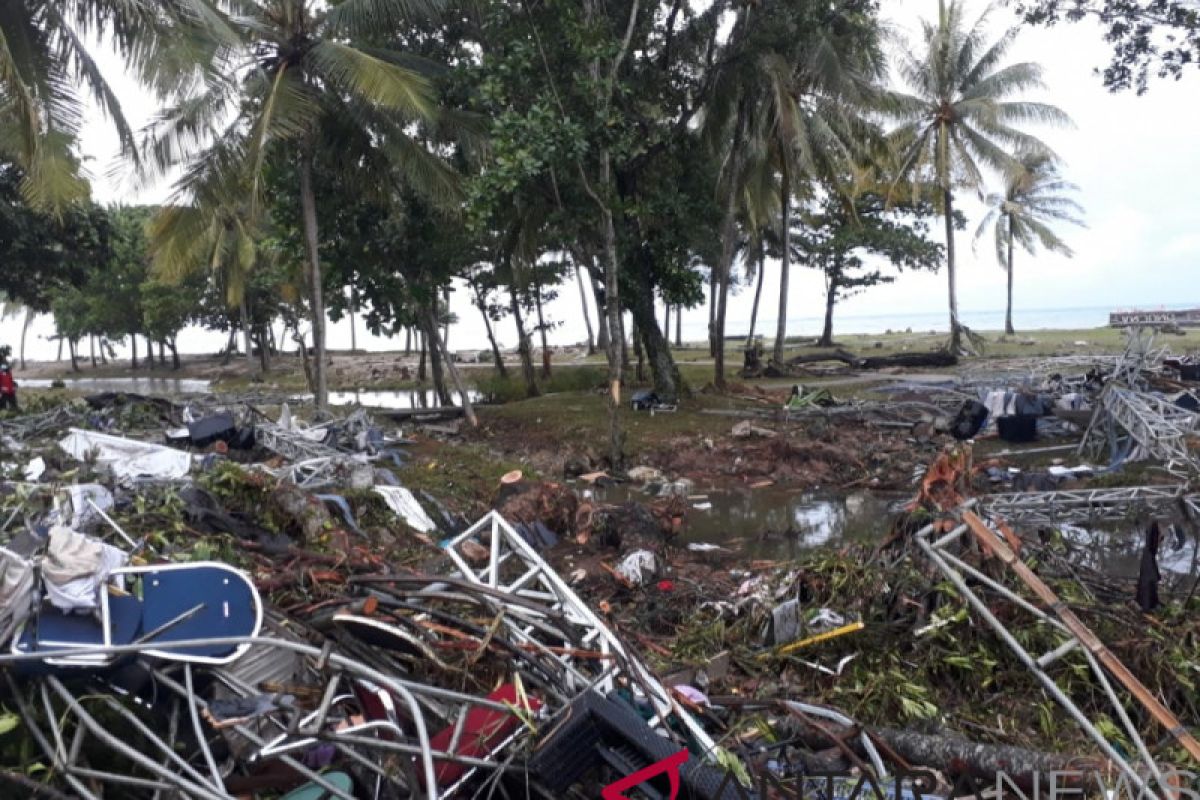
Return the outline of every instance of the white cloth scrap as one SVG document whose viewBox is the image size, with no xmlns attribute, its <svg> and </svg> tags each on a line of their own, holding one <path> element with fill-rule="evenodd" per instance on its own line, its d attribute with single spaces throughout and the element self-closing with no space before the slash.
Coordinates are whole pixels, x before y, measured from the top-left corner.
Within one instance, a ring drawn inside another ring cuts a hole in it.
<svg viewBox="0 0 1200 800">
<path fill-rule="evenodd" d="M 191 469 L 192 459 L 188 453 L 167 447 L 80 429 L 72 428 L 67 436 L 58 443 L 62 449 L 77 460 L 84 461 L 94 452 L 97 462 L 108 467 L 115 476 L 122 479 L 145 477 L 164 479 L 177 479 L 185 477 Z"/>
<path fill-rule="evenodd" d="M 55 526 L 50 529 L 47 553 L 40 566 L 47 598 L 55 606 L 65 611 L 94 610 L 99 607 L 99 592 L 112 570 L 124 566 L 129 560 L 124 551 L 63 526 Z"/>
<path fill-rule="evenodd" d="M 410 490 L 404 487 L 380 485 L 373 487 L 375 492 L 382 496 L 389 507 L 393 512 L 402 517 L 411 528 L 423 533 L 429 533 L 435 531 L 437 526 L 421 506 Z"/>
</svg>

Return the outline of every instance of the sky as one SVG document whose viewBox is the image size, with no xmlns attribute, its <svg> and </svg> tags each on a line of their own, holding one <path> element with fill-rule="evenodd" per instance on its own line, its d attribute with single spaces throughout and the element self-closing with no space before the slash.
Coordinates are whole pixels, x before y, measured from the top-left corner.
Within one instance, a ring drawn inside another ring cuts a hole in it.
<svg viewBox="0 0 1200 800">
<path fill-rule="evenodd" d="M 1075 327 L 1082 318 L 1101 325 L 1108 309 L 1200 305 L 1200 203 L 1200 148 L 1195 145 L 1200 123 L 1200 70 L 1193 70 L 1181 81 L 1155 81 L 1146 95 L 1107 93 L 1095 69 L 1106 65 L 1110 52 L 1094 22 L 1084 22 L 1050 28 L 1025 28 L 1011 52 L 1009 62 L 1036 61 L 1043 65 L 1046 89 L 1026 96 L 1057 104 L 1075 120 L 1073 128 L 1035 130 L 1064 159 L 1063 175 L 1081 188 L 1076 198 L 1085 209 L 1086 229 L 1064 227 L 1060 232 L 1075 252 L 1074 258 L 1017 252 L 1014 276 L 1018 327 L 1057 326 Z M 904 273 L 895 284 L 876 287 L 838 304 L 834 332 L 875 332 L 890 328 L 946 329 L 946 282 L 944 274 Z M 956 234 L 959 269 L 959 300 L 965 321 L 977 327 L 997 321 L 1004 306 L 1005 275 L 986 240 L 973 249 L 973 235 L 984 212 L 981 203 L 964 196 L 959 205 L 968 218 L 967 229 Z M 169 182 L 140 188 L 107 176 L 118 152 L 116 136 L 95 108 L 86 121 L 83 147 L 93 178 L 93 196 L 101 203 L 158 203 L 170 196 Z M 794 265 L 789 294 L 789 334 L 819 334 L 824 288 L 819 272 Z M 151 120 L 155 102 L 128 79 L 117 56 L 101 52 L 98 59 L 135 128 Z M 571 280 L 547 309 L 548 318 L 559 324 L 550 335 L 552 344 L 577 343 L 585 337 L 578 290 Z M 937 14 L 937 0 L 882 0 L 883 14 L 901 38 L 916 43 L 922 18 Z M 452 307 L 461 321 L 450 332 L 450 349 L 484 347 L 483 325 L 462 290 L 452 295 Z M 759 327 L 773 332 L 778 301 L 778 264 L 768 262 Z M 40 317 L 31 330 L 27 347 L 29 357 L 54 357 L 52 321 Z M 728 332 L 745 333 L 754 291 L 745 287 L 731 298 Z M 223 336 L 191 331 L 180 339 L 183 352 L 211 352 L 223 345 Z M 703 307 L 684 312 L 684 338 L 703 339 L 708 314 Z M 993 9 L 988 24 L 997 36 L 1017 19 L 1003 6 Z M 349 347 L 348 322 L 329 326 L 329 347 Z M 359 331 L 359 348 L 395 349 L 403 344 L 374 339 Z M 21 325 L 12 320 L 0 323 L 0 341 L 16 343 Z M 504 320 L 497 331 L 503 347 L 516 345 L 512 320 Z M 1088 314 L 1047 314 L 1043 309 L 1090 308 Z M 981 13 L 984 2 L 968 3 L 973 14 Z"/>
</svg>

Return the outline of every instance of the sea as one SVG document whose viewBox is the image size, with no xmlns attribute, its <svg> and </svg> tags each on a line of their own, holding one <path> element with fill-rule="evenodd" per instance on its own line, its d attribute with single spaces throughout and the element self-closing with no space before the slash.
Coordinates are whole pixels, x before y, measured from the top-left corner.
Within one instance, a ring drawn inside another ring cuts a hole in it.
<svg viewBox="0 0 1200 800">
<path fill-rule="evenodd" d="M 882 334 L 888 332 L 946 332 L 949 318 L 945 310 L 875 314 L 834 313 L 834 336 L 853 334 Z M 1044 329 L 1087 329 L 1107 326 L 1110 312 L 1130 309 L 1111 305 L 1049 308 L 1015 308 L 1013 325 L 1022 332 Z M 585 331 L 574 302 L 560 298 L 553 311 L 560 322 L 548 335 L 552 346 L 570 346 L 586 340 Z M 469 308 L 458 312 L 458 322 L 451 327 L 448 345 L 452 350 L 482 350 L 487 347 L 484 329 L 477 316 Z M 57 354 L 53 320 L 48 316 L 38 316 L 27 336 L 27 356 L 34 360 L 53 360 Z M 180 353 L 217 353 L 226 341 L 224 334 L 189 327 L 179 335 Z M 1004 310 L 961 309 L 960 318 L 965 325 L 979 331 L 1001 331 L 1004 326 Z M 684 312 L 681 337 L 688 342 L 703 342 L 708 338 L 706 306 Z M 394 351 L 403 348 L 403 339 L 372 336 L 359 325 L 355 342 L 358 350 L 370 352 Z M 787 328 L 789 337 L 806 337 L 820 335 L 824 319 L 818 316 L 790 316 Z M 351 341 L 347 318 L 327 327 L 328 345 L 331 350 L 349 350 Z M 16 355 L 21 329 L 20 318 L 0 319 L 0 344 L 11 344 Z M 749 315 L 733 308 L 726 327 L 729 338 L 744 337 L 749 331 Z M 516 345 L 511 323 L 505 320 L 495 327 L 502 348 L 510 349 Z M 773 315 L 763 313 L 757 321 L 756 333 L 771 337 L 777 327 Z M 1183 309 L 1200 307 L 1200 301 L 1182 303 L 1138 306 L 1139 310 Z M 128 358 L 128 346 L 117 346 L 120 358 Z M 87 341 L 81 343 L 81 356 L 88 357 Z M 671 338 L 674 339 L 675 319 L 671 320 Z"/>
</svg>

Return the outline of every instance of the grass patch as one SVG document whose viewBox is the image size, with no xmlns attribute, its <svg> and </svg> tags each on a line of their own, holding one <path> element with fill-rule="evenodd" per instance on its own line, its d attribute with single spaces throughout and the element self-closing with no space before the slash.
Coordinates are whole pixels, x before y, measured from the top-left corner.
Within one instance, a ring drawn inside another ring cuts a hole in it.
<svg viewBox="0 0 1200 800">
<path fill-rule="evenodd" d="M 537 381 L 539 389 L 543 394 L 554 394 L 591 391 L 604 386 L 606 378 L 605 371 L 598 367 L 586 365 L 555 368 L 549 378 L 541 378 Z M 525 382 L 517 370 L 511 370 L 507 377 L 502 377 L 494 372 L 484 377 L 476 377 L 475 384 L 478 391 L 492 403 L 508 403 L 524 400 L 526 396 Z"/>
</svg>

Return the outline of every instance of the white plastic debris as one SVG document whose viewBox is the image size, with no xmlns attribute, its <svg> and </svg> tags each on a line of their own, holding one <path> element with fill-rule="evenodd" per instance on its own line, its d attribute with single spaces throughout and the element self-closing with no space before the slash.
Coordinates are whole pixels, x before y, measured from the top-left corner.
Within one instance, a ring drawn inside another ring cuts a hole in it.
<svg viewBox="0 0 1200 800">
<path fill-rule="evenodd" d="M 23 470 L 24 480 L 33 482 L 39 480 L 46 470 L 46 464 L 43 458 L 39 456 L 31 460 Z"/>
<path fill-rule="evenodd" d="M 616 573 L 632 585 L 639 586 L 651 579 L 657 570 L 657 562 L 653 553 L 644 549 L 631 552 L 624 557 L 615 569 Z"/>
<path fill-rule="evenodd" d="M 60 447 L 75 459 L 83 461 L 95 453 L 97 463 L 104 465 L 118 478 L 129 479 L 144 477 L 163 479 L 177 479 L 185 477 L 191 469 L 192 459 L 188 453 L 167 447 L 79 429 L 72 428 L 64 439 L 59 442 Z"/>
<path fill-rule="evenodd" d="M 436 530 L 436 525 L 421 506 L 409 489 L 397 486 L 375 486 L 374 491 L 383 497 L 388 506 L 393 512 L 402 517 L 410 527 L 422 533 L 429 533 Z"/>
<path fill-rule="evenodd" d="M 628 477 L 633 481 L 642 483 L 655 482 L 663 482 L 665 477 L 661 470 L 648 466 L 636 466 L 627 471 Z"/>
<path fill-rule="evenodd" d="M 726 549 L 710 543 L 694 542 L 687 545 L 687 549 L 692 552 L 710 552 L 724 550 Z"/>
<path fill-rule="evenodd" d="M 101 518 L 100 512 L 108 512 L 114 508 L 114 497 L 106 487 L 99 484 L 77 484 L 66 487 L 60 491 L 57 500 L 60 518 L 66 526 L 79 531 L 85 530 Z"/>
</svg>

